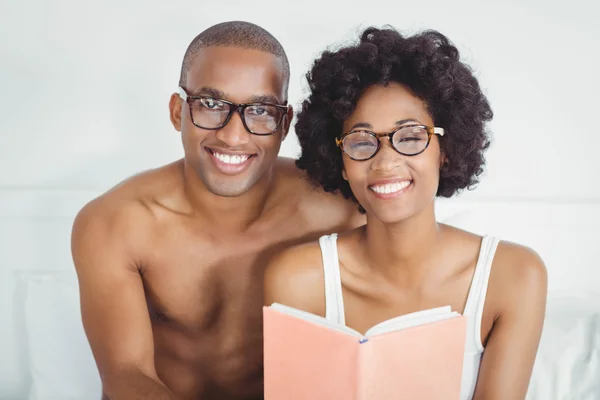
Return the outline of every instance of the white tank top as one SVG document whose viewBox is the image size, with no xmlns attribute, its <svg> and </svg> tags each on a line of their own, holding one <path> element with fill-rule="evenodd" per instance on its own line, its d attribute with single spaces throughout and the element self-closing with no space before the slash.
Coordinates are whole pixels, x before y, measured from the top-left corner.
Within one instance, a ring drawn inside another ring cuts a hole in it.
<svg viewBox="0 0 600 400">
<path fill-rule="evenodd" d="M 482 242 L 477 262 L 469 291 L 463 315 L 467 316 L 467 332 L 461 388 L 460 400 L 469 400 L 473 396 L 478 376 L 481 359 L 484 349 L 481 340 L 481 324 L 491 267 L 499 240 L 490 236 L 484 236 Z M 326 308 L 325 317 L 332 322 L 345 325 L 345 316 L 337 248 L 337 234 L 324 235 L 318 240 L 321 248 L 324 274 Z"/>
</svg>

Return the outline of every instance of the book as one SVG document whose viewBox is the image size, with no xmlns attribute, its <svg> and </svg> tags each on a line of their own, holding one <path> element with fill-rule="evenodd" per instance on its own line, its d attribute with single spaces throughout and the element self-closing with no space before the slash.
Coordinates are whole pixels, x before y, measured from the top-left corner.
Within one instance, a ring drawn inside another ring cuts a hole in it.
<svg viewBox="0 0 600 400">
<path fill-rule="evenodd" d="M 461 383 L 466 337 L 466 317 L 456 312 L 452 312 L 449 306 L 420 311 L 393 318 L 373 326 L 364 335 L 348 327 L 331 322 L 320 316 L 280 304 L 276 303 L 263 307 L 264 349 L 264 400 L 359 400 L 438 399 L 451 400 L 460 398 Z"/>
</svg>

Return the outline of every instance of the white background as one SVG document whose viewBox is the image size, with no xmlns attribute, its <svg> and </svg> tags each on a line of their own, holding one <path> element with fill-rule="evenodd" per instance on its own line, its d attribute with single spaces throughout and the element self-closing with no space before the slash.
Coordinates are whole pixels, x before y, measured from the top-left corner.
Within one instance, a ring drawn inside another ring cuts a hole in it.
<svg viewBox="0 0 600 400">
<path fill-rule="evenodd" d="M 2 2 L 0 11 L 0 399 L 20 398 L 31 378 L 27 374 L 27 344 L 15 325 L 20 313 L 14 271 L 72 270 L 69 245 L 72 217 L 86 201 L 136 172 L 168 163 L 182 156 L 181 142 L 168 117 L 168 97 L 177 88 L 181 61 L 188 44 L 198 33 L 213 24 L 229 20 L 245 20 L 259 24 L 276 36 L 287 50 L 291 65 L 290 103 L 297 108 L 306 92 L 304 75 L 315 57 L 329 45 L 348 43 L 366 26 L 390 24 L 407 33 L 430 27 L 448 35 L 474 70 L 494 110 L 493 143 L 487 154 L 488 165 L 479 188 L 454 200 L 479 205 L 489 204 L 516 227 L 513 239 L 518 241 L 518 230 L 527 226 L 528 204 L 543 212 L 536 218 L 564 218 L 564 224 L 578 229 L 586 249 L 570 246 L 562 252 L 560 241 L 541 256 L 567 263 L 583 256 L 598 260 L 596 223 L 600 218 L 600 186 L 596 168 L 600 146 L 598 115 L 600 84 L 600 41 L 599 6 L 590 0 L 493 2 L 432 0 L 428 1 L 238 1 L 51 1 L 37 0 Z M 283 142 L 282 155 L 296 157 L 299 149 L 293 133 Z M 600 272 L 593 276 L 573 276 L 570 285 L 600 283 Z M 570 220 L 573 211 L 581 220 L 573 225 Z M 559 280 L 550 274 L 551 289 Z M 552 215 L 559 208 L 567 214 Z"/>
</svg>

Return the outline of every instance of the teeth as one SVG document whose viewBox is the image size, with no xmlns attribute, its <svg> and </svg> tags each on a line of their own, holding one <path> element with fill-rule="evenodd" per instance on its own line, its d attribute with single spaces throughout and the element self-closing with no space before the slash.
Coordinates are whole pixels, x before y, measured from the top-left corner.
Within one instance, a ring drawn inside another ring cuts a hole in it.
<svg viewBox="0 0 600 400">
<path fill-rule="evenodd" d="M 410 185 L 411 181 L 401 181 L 403 182 L 399 182 L 382 185 L 372 186 L 371 185 L 370 189 L 377 193 L 384 194 L 388 194 L 397 192 L 405 188 Z"/>
<path fill-rule="evenodd" d="M 213 152 L 213 155 L 219 160 L 224 163 L 231 164 L 239 164 L 244 162 L 250 157 L 247 155 L 234 155 L 232 156 L 215 152 Z"/>
</svg>

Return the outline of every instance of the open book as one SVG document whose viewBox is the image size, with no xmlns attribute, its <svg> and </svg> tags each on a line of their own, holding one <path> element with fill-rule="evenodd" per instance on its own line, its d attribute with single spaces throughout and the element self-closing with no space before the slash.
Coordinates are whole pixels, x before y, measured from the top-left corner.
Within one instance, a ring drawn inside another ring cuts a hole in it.
<svg viewBox="0 0 600 400">
<path fill-rule="evenodd" d="M 466 317 L 451 311 L 450 306 L 441 307 L 417 312 L 390 319 L 374 326 L 363 335 L 348 327 L 333 323 L 320 316 L 275 303 L 270 307 L 263 307 L 264 325 L 264 358 L 265 400 L 331 400 L 442 399 L 446 400 L 459 399 L 466 337 Z"/>
</svg>

